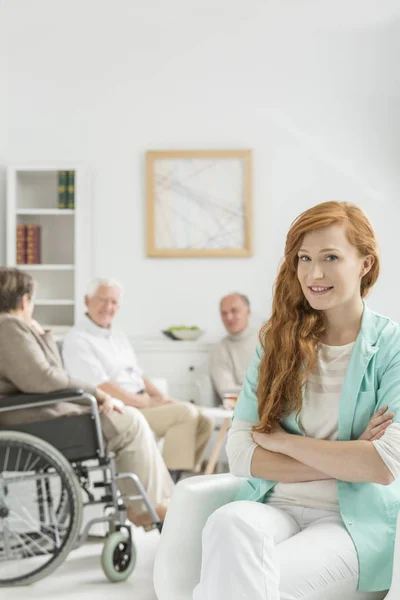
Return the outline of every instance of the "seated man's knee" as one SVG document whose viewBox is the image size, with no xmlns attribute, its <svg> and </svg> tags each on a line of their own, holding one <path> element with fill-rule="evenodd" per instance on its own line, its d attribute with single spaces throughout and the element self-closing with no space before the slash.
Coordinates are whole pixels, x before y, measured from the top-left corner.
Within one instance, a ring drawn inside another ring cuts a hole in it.
<svg viewBox="0 0 400 600">
<path fill-rule="evenodd" d="M 176 404 L 176 409 L 178 413 L 180 421 L 190 421 L 197 420 L 198 416 L 198 411 L 192 403 L 188 402 L 180 402 Z"/>
<path fill-rule="evenodd" d="M 151 432 L 150 426 L 147 420 L 143 414 L 137 409 L 132 407 L 125 407 L 124 411 L 124 415 L 129 419 L 131 428 L 135 430 L 147 431 Z"/>
<path fill-rule="evenodd" d="M 202 428 L 209 432 L 211 434 L 214 430 L 215 425 L 214 420 L 210 417 L 200 413 L 200 417 L 199 417 Z"/>
<path fill-rule="evenodd" d="M 185 421 L 194 421 L 199 422 L 202 428 L 208 430 L 211 434 L 214 429 L 214 423 L 213 419 L 205 415 L 203 415 L 195 405 L 189 402 L 183 402 L 179 404 L 179 414 L 180 420 Z"/>
</svg>

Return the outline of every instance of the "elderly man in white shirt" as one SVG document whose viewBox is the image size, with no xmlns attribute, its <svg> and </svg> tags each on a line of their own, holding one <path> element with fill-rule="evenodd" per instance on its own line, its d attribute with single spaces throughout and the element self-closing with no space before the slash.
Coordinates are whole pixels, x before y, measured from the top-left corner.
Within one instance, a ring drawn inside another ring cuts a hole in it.
<svg viewBox="0 0 400 600">
<path fill-rule="evenodd" d="M 175 475 L 183 471 L 192 471 L 199 472 L 205 448 L 213 432 L 213 422 L 191 403 L 176 401 L 162 394 L 159 389 L 145 377 L 136 360 L 134 352 L 126 336 L 112 327 L 112 321 L 119 307 L 122 291 L 121 285 L 114 280 L 104 279 L 96 279 L 90 284 L 85 299 L 87 311 L 82 320 L 69 331 L 63 341 L 63 357 L 65 367 L 72 377 L 79 378 L 98 387 L 114 398 L 121 400 L 124 404 L 140 411 L 146 419 L 157 437 L 164 437 L 163 457 L 168 469 Z"/>
</svg>

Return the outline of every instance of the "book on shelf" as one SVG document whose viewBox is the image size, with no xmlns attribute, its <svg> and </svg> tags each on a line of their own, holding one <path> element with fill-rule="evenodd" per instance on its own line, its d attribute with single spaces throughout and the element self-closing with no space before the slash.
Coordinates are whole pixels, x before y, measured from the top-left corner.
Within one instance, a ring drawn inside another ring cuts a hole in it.
<svg viewBox="0 0 400 600">
<path fill-rule="evenodd" d="M 26 264 L 41 264 L 41 226 L 39 225 L 28 224 L 26 227 Z"/>
<path fill-rule="evenodd" d="M 26 225 L 18 224 L 16 228 L 16 264 L 26 264 L 27 258 L 27 234 Z"/>
<path fill-rule="evenodd" d="M 58 173 L 58 209 L 66 209 L 68 205 L 67 194 L 67 185 L 68 171 L 60 170 Z"/>
<path fill-rule="evenodd" d="M 67 208 L 70 209 L 74 209 L 75 207 L 75 172 L 74 170 L 71 170 L 67 171 Z"/>
</svg>

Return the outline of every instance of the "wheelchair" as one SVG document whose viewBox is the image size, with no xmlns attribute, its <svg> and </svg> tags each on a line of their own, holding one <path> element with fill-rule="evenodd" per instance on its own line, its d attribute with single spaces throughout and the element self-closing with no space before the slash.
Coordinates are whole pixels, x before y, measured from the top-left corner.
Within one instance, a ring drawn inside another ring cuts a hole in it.
<svg viewBox="0 0 400 600">
<path fill-rule="evenodd" d="M 23 423 L 7 428 L 0 426 L 0 587 L 31 584 L 49 575 L 64 561 L 70 551 L 86 542 L 92 525 L 105 522 L 108 530 L 101 556 L 101 565 L 106 576 L 111 582 L 125 581 L 135 568 L 136 551 L 132 538 L 131 526 L 126 524 L 126 500 L 142 500 L 153 520 L 153 527 L 161 531 L 162 525 L 138 477 L 132 473 L 116 473 L 114 454 L 105 450 L 96 398 L 79 389 L 69 389 L 47 394 L 25 394 L 0 398 L 0 413 L 65 402 L 79 403 L 89 407 L 87 413 L 44 421 Z M 103 516 L 89 520 L 82 530 L 83 507 L 100 503 L 104 508 Z M 123 479 L 133 482 L 135 495 L 121 495 L 117 488 L 117 482 Z M 101 473 L 100 481 L 92 482 L 94 470 Z M 95 499 L 94 488 L 101 488 L 101 498 Z"/>
</svg>

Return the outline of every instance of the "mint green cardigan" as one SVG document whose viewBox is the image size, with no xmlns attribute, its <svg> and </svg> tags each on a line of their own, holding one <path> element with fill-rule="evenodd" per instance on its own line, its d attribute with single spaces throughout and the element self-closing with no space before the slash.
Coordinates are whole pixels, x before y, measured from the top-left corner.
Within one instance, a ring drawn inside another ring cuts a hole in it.
<svg viewBox="0 0 400 600">
<path fill-rule="evenodd" d="M 338 441 L 357 440 L 366 428 L 371 417 L 381 406 L 389 405 L 389 411 L 395 412 L 394 422 L 400 422 L 400 325 L 376 313 L 364 306 L 361 328 L 350 359 L 340 398 Z M 352 538 L 358 555 L 360 569 L 358 591 L 379 591 L 389 589 L 392 577 L 395 533 L 397 516 L 400 509 L 400 479 L 387 486 L 371 483 L 353 483 L 337 480 L 339 506 L 344 525 Z M 234 417 L 255 423 L 259 422 L 256 393 L 258 377 L 258 371 L 262 350 L 259 345 L 248 370 L 234 413 Z M 241 488 L 235 500 L 248 500 L 268 503 L 268 493 L 277 482 L 252 477 Z M 292 434 L 302 435 L 295 418 L 295 413 L 281 420 L 284 428 Z"/>
</svg>

